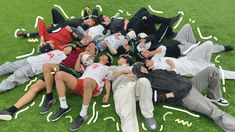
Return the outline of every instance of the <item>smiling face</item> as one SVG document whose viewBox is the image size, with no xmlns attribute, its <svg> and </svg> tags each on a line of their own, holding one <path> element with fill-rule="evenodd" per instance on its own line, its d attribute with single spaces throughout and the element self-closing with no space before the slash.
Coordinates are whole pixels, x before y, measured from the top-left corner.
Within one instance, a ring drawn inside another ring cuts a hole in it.
<svg viewBox="0 0 235 132">
<path fill-rule="evenodd" d="M 103 64 L 105 64 L 109 63 L 108 58 L 106 55 L 101 55 L 99 58 L 99 62 Z"/>
<path fill-rule="evenodd" d="M 91 27 L 95 25 L 96 25 L 96 21 L 94 19 L 90 18 L 85 20 L 84 19 L 84 24 L 89 27 Z"/>
<path fill-rule="evenodd" d="M 82 38 L 80 42 L 83 46 L 87 46 L 92 40 L 91 36 L 86 36 Z"/>
<path fill-rule="evenodd" d="M 127 63 L 127 59 L 126 59 L 122 57 L 121 56 L 118 60 L 118 65 L 123 65 Z"/>
<path fill-rule="evenodd" d="M 111 21 L 109 17 L 105 15 L 103 15 L 102 18 L 103 18 L 103 22 L 102 23 L 106 25 L 108 25 Z"/>
<path fill-rule="evenodd" d="M 146 50 L 143 50 L 141 53 L 143 57 L 144 55 L 144 58 L 150 58 L 151 54 L 150 56 L 150 51 Z"/>
</svg>

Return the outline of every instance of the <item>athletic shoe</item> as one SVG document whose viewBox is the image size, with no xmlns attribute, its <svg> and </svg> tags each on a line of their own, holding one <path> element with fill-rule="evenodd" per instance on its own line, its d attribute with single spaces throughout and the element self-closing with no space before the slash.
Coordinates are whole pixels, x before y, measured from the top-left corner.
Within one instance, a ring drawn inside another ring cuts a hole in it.
<svg viewBox="0 0 235 132">
<path fill-rule="evenodd" d="M 182 14 L 178 14 L 175 18 L 174 16 L 169 23 L 170 28 L 171 27 L 180 19 L 181 15 Z"/>
<path fill-rule="evenodd" d="M 52 98 L 54 99 L 47 101 L 49 100 L 45 99 L 41 108 L 40 113 L 40 114 L 44 114 L 48 112 L 54 103 L 55 103 L 56 99 Z"/>
<path fill-rule="evenodd" d="M 0 110 L 0 120 L 8 121 L 12 120 L 12 115 L 13 117 L 12 113 L 11 113 L 6 110 Z"/>
<path fill-rule="evenodd" d="M 152 117 L 153 118 L 146 118 L 144 117 L 145 124 L 146 124 L 148 129 L 152 131 L 157 129 L 157 124 L 156 120 Z"/>
<path fill-rule="evenodd" d="M 225 50 L 224 51 L 226 52 L 234 50 L 234 48 L 230 45 L 225 45 L 224 48 Z"/>
<path fill-rule="evenodd" d="M 71 131 L 75 131 L 79 129 L 83 123 L 84 123 L 88 116 L 84 117 L 83 117 L 79 115 L 71 125 L 70 129 Z"/>
<path fill-rule="evenodd" d="M 211 102 L 216 103 L 221 106 L 228 106 L 229 104 L 229 103 L 226 99 L 220 98 L 218 99 L 210 99 Z"/>
<path fill-rule="evenodd" d="M 59 108 L 59 109 L 53 116 L 52 114 L 51 121 L 56 121 L 62 117 L 62 115 L 63 115 L 71 110 L 71 108 L 69 105 L 67 109 Z"/>
</svg>

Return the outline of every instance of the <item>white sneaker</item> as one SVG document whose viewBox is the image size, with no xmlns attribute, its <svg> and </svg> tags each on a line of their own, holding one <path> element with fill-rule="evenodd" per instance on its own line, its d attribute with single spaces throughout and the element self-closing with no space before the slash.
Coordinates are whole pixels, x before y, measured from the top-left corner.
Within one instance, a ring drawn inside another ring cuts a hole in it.
<svg viewBox="0 0 235 132">
<path fill-rule="evenodd" d="M 225 99 L 221 97 L 222 98 L 216 99 L 210 99 L 211 102 L 216 103 L 221 106 L 228 106 L 229 104 L 228 100 Z"/>
</svg>

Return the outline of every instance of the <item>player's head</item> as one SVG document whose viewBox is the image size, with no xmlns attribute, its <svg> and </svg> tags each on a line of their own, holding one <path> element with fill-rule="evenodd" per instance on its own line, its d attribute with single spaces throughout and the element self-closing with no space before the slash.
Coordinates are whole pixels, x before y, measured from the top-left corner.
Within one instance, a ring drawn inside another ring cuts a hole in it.
<svg viewBox="0 0 235 132">
<path fill-rule="evenodd" d="M 103 54 L 105 55 L 101 55 L 99 59 L 99 62 L 108 66 L 110 66 L 112 63 L 113 59 L 111 55 L 109 54 Z"/>
<path fill-rule="evenodd" d="M 122 54 L 124 55 L 120 55 L 118 61 L 118 65 L 123 65 L 128 64 L 129 66 L 133 65 L 134 61 L 133 61 L 131 56 L 127 54 Z"/>
<path fill-rule="evenodd" d="M 143 50 L 142 52 L 141 50 L 141 55 L 145 58 L 147 59 L 151 57 L 151 54 L 149 50 Z"/>
</svg>

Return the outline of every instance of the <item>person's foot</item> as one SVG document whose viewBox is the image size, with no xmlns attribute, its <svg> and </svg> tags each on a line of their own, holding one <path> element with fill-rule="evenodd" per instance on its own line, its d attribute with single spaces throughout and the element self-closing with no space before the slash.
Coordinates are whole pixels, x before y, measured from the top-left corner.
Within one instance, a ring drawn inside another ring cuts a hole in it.
<svg viewBox="0 0 235 132">
<path fill-rule="evenodd" d="M 145 124 L 146 124 L 148 129 L 152 131 L 157 129 L 157 124 L 156 120 L 152 117 L 153 118 L 146 118 L 144 117 Z"/>
<path fill-rule="evenodd" d="M 71 108 L 69 105 L 67 109 L 59 108 L 59 109 L 53 116 L 52 114 L 51 121 L 56 121 L 62 117 L 62 115 L 63 115 L 71 110 Z"/>
<path fill-rule="evenodd" d="M 44 114 L 48 112 L 54 103 L 55 103 L 56 99 L 53 98 L 52 100 L 47 100 L 47 99 L 44 101 L 40 111 L 40 114 Z"/>
<path fill-rule="evenodd" d="M 169 24 L 171 27 L 180 19 L 181 15 L 182 14 L 178 14 L 177 16 L 172 18 Z"/>
<path fill-rule="evenodd" d="M 27 34 L 26 33 L 22 31 L 18 31 L 17 33 L 17 37 L 22 38 L 26 38 L 27 36 Z"/>
<path fill-rule="evenodd" d="M 224 51 L 226 52 L 234 50 L 233 46 L 229 45 L 225 45 L 224 48 L 225 50 Z"/>
<path fill-rule="evenodd" d="M 70 128 L 71 131 L 75 131 L 79 129 L 83 123 L 84 123 L 88 116 L 83 117 L 79 115 L 71 125 Z"/>
<path fill-rule="evenodd" d="M 210 99 L 210 101 L 217 104 L 221 106 L 228 106 L 229 104 L 229 103 L 226 99 L 220 98 L 218 99 Z"/>
<path fill-rule="evenodd" d="M 6 110 L 0 110 L 0 120 L 8 121 L 12 120 L 13 115 L 11 114 L 13 113 L 11 113 Z"/>
</svg>

